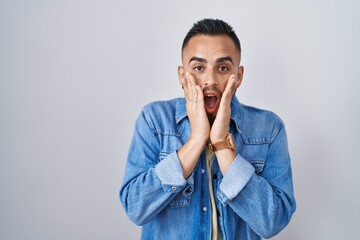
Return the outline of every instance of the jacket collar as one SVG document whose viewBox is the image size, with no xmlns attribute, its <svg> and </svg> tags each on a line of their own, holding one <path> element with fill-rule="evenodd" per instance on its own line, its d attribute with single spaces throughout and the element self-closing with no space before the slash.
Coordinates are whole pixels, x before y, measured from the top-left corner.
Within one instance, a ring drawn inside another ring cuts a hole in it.
<svg viewBox="0 0 360 240">
<path fill-rule="evenodd" d="M 231 118 L 234 122 L 238 130 L 240 131 L 241 114 L 243 106 L 242 105 L 238 100 L 236 96 L 234 96 L 231 103 Z M 187 117 L 186 106 L 186 102 L 185 98 L 178 98 L 176 102 L 176 108 L 175 119 L 177 124 L 185 118 Z"/>
</svg>

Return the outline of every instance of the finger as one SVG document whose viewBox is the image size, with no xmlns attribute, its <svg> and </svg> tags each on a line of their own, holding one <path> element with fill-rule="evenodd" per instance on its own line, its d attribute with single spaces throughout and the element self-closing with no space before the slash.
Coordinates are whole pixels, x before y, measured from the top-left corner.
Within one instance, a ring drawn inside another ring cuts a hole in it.
<svg viewBox="0 0 360 240">
<path fill-rule="evenodd" d="M 222 95 L 220 108 L 222 105 L 226 106 L 230 106 L 232 98 L 235 92 L 236 88 L 236 77 L 233 73 L 229 78 L 227 82 L 227 84 Z"/>
<path fill-rule="evenodd" d="M 187 98 L 189 90 L 188 87 L 188 83 L 185 77 L 182 77 L 181 80 L 181 82 L 184 93 L 185 98 Z"/>
<path fill-rule="evenodd" d="M 236 75 L 234 74 L 232 74 L 229 78 L 226 85 L 224 92 L 224 94 L 227 98 L 232 97 L 233 93 L 234 94 L 236 90 Z"/>
<path fill-rule="evenodd" d="M 197 99 L 198 102 L 203 102 L 204 96 L 203 98 L 203 93 L 202 88 L 198 85 L 196 85 Z"/>
<path fill-rule="evenodd" d="M 196 82 L 194 77 L 188 72 L 186 74 L 187 78 L 189 93 L 188 98 L 191 100 L 197 100 L 198 98 L 198 96 L 196 88 Z"/>
</svg>

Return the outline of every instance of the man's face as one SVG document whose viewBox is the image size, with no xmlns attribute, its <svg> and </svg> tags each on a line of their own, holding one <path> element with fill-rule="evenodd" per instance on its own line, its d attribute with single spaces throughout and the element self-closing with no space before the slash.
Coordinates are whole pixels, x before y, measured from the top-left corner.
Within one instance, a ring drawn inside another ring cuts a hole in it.
<svg viewBox="0 0 360 240">
<path fill-rule="evenodd" d="M 240 85 L 243 74 L 243 67 L 239 66 L 240 62 L 240 54 L 231 38 L 225 35 L 219 35 L 213 36 L 200 34 L 202 35 L 194 35 L 183 50 L 182 57 L 183 66 L 179 66 L 178 71 L 180 82 L 186 72 L 188 72 L 194 76 L 197 84 L 202 88 L 204 95 L 204 100 L 205 108 L 209 118 L 215 118 L 220 104 L 221 97 L 230 76 L 234 73 L 237 78 L 237 83 L 236 88 Z"/>
</svg>

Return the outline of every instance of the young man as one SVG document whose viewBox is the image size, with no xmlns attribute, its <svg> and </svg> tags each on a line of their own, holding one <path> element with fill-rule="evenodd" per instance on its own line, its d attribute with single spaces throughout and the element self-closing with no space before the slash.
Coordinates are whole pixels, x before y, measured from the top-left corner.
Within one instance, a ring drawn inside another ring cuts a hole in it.
<svg viewBox="0 0 360 240">
<path fill-rule="evenodd" d="M 235 93 L 243 78 L 244 68 L 240 65 L 241 51 L 239 40 L 230 25 L 220 20 L 204 19 L 194 24 L 184 39 L 182 50 L 182 66 L 178 66 L 178 76 L 186 97 L 172 100 L 152 103 L 144 107 L 138 119 L 129 152 L 123 184 L 120 191 L 121 201 L 130 219 L 137 225 L 142 225 L 142 239 L 244 239 L 254 239 L 269 238 L 279 233 L 289 222 L 295 208 L 290 160 L 284 124 L 274 113 L 243 105 L 236 98 Z"/>
</svg>

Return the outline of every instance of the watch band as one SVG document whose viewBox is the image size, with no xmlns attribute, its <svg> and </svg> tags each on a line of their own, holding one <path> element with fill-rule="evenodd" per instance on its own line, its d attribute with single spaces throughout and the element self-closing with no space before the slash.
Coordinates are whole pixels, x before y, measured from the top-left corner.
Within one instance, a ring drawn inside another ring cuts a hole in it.
<svg viewBox="0 0 360 240">
<path fill-rule="evenodd" d="M 222 142 L 214 143 L 214 144 L 210 142 L 208 145 L 209 149 L 214 152 L 217 151 L 224 149 L 231 149 L 232 151 L 236 151 L 236 146 L 235 146 L 233 138 L 231 133 L 228 133 L 225 140 L 221 141 Z"/>
</svg>

